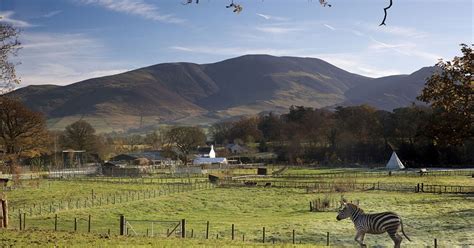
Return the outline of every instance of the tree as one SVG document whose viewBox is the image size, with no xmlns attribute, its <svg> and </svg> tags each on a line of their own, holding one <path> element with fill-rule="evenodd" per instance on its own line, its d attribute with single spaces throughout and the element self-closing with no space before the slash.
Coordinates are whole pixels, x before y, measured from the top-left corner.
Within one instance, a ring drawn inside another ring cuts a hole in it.
<svg viewBox="0 0 474 248">
<path fill-rule="evenodd" d="M 83 120 L 79 120 L 67 126 L 61 137 L 61 143 L 64 148 L 71 149 L 80 150 L 84 150 L 88 152 L 96 152 L 97 150 L 96 141 L 97 143 L 97 137 L 95 134 L 95 129 L 87 122 Z"/>
<path fill-rule="evenodd" d="M 0 84 L 0 94 L 2 94 L 10 91 L 14 88 L 16 84 L 19 84 L 20 80 L 16 77 L 15 64 L 8 59 L 12 56 L 16 56 L 17 52 L 20 48 L 20 42 L 18 41 L 18 37 L 19 31 L 14 27 L 10 24 L 0 22 Z"/>
<path fill-rule="evenodd" d="M 226 121 L 222 122 L 214 123 L 209 129 L 210 136 L 211 136 L 213 141 L 218 144 L 223 144 L 229 142 L 231 130 L 234 124 L 234 122 L 230 121 Z"/>
<path fill-rule="evenodd" d="M 167 132 L 166 136 L 169 143 L 176 146 L 180 152 L 181 157 L 187 166 L 188 157 L 189 153 L 200 145 L 205 144 L 206 136 L 204 132 L 201 128 L 197 127 L 173 127 Z"/>
<path fill-rule="evenodd" d="M 165 136 L 169 128 L 165 126 L 163 126 L 153 132 L 146 135 L 144 139 L 145 144 L 149 145 L 152 149 L 157 150 L 161 148 L 166 143 Z"/>
<path fill-rule="evenodd" d="M 0 96 L 0 143 L 5 149 L 5 153 L 8 155 L 13 156 L 12 159 L 22 156 L 32 157 L 37 156 L 46 151 L 48 133 L 47 133 L 45 120 L 42 114 L 29 109 L 21 102 L 4 96 Z"/>
<path fill-rule="evenodd" d="M 433 123 L 432 130 L 435 135 L 435 139 L 436 143 L 447 145 L 460 145 L 465 139 L 474 137 L 474 129 L 473 125 L 474 119 L 474 58 L 473 47 L 465 44 L 461 44 L 462 57 L 454 57 L 452 61 L 441 61 L 435 65 L 440 69 L 439 72 L 428 78 L 424 88 L 418 99 L 430 104 L 434 108 L 437 121 Z"/>
</svg>

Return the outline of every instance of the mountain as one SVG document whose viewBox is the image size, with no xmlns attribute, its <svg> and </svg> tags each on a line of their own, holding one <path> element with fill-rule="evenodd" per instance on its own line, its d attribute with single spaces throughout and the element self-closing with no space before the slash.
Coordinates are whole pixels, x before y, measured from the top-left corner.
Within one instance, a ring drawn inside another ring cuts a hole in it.
<svg viewBox="0 0 474 248">
<path fill-rule="evenodd" d="M 381 109 L 392 110 L 398 107 L 408 106 L 413 103 L 422 104 L 415 99 L 420 93 L 428 77 L 434 74 L 436 70 L 435 67 L 425 67 L 409 75 L 396 75 L 373 79 L 358 85 L 346 91 L 345 95 L 347 99 L 342 105 L 353 105 L 368 104 Z"/>
<path fill-rule="evenodd" d="M 425 78 L 431 74 L 432 68 L 425 68 L 410 75 L 400 75 L 374 79 L 348 72 L 319 59 L 292 57 L 277 57 L 266 55 L 247 55 L 211 64 L 175 63 L 159 64 L 115 75 L 91 79 L 65 86 L 44 85 L 40 86 L 30 86 L 19 89 L 9 94 L 20 98 L 30 107 L 45 114 L 48 118 L 50 127 L 59 129 L 80 118 L 86 119 L 96 126 L 105 127 L 103 131 L 120 130 L 168 123 L 203 124 L 243 115 L 255 114 L 265 111 L 284 112 L 292 105 L 304 105 L 318 108 L 337 105 L 360 104 L 364 103 L 388 110 L 410 104 L 423 86 Z"/>
</svg>

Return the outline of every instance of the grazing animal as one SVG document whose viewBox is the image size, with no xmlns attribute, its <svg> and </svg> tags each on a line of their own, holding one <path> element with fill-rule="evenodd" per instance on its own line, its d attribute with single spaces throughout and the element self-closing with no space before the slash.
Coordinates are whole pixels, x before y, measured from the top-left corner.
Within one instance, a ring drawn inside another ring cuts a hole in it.
<svg viewBox="0 0 474 248">
<path fill-rule="evenodd" d="M 244 185 L 249 186 L 256 186 L 257 184 L 257 182 L 246 181 L 244 184 Z"/>
<path fill-rule="evenodd" d="M 405 233 L 403 229 L 402 219 L 395 213 L 391 212 L 387 212 L 371 214 L 365 214 L 363 210 L 356 205 L 351 203 L 347 203 L 343 201 L 341 208 L 338 213 L 336 219 L 339 220 L 345 219 L 350 217 L 355 226 L 357 232 L 355 237 L 355 241 L 359 243 L 361 247 L 367 247 L 364 243 L 364 238 L 366 233 L 373 234 L 380 234 L 387 232 L 395 244 L 394 248 L 399 248 L 402 240 L 402 238 L 398 233 L 398 229 L 400 228 L 403 235 L 410 241 L 411 241 Z"/>
</svg>

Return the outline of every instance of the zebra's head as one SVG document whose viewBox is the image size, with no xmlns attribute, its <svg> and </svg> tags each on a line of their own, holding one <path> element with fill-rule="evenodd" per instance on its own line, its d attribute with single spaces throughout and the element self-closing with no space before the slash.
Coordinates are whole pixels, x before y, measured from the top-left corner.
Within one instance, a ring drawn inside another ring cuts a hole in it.
<svg viewBox="0 0 474 248">
<path fill-rule="evenodd" d="M 358 208 L 354 204 L 348 203 L 344 201 L 341 201 L 341 207 L 338 212 L 338 214 L 336 218 L 338 221 L 344 219 L 351 217 L 352 214 L 354 210 L 354 208 Z"/>
</svg>

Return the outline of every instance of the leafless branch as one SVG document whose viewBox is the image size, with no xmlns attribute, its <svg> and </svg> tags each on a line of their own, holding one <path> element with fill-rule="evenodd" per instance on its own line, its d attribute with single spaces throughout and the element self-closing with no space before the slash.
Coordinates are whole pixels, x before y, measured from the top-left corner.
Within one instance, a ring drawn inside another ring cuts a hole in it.
<svg viewBox="0 0 474 248">
<path fill-rule="evenodd" d="M 389 7 L 388 5 L 385 9 L 384 7 L 384 17 L 382 23 L 378 26 L 386 25 L 385 20 L 386 22 L 387 14 L 387 10 L 390 9 L 393 3 L 393 1 L 391 0 L 390 1 Z"/>
</svg>

